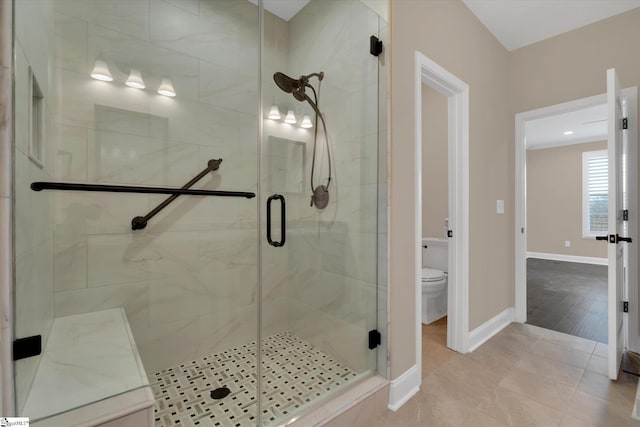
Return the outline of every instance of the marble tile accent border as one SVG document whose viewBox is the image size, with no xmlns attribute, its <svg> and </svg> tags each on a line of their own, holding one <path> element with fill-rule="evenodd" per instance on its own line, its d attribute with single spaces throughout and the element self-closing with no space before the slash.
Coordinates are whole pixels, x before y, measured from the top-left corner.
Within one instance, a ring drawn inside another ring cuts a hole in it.
<svg viewBox="0 0 640 427">
<path fill-rule="evenodd" d="M 343 393 L 331 399 L 321 406 L 285 424 L 288 427 L 295 427 L 348 425 L 355 424 L 345 420 L 353 421 L 353 414 L 359 414 L 357 418 L 363 418 L 372 417 L 365 421 L 372 420 L 386 411 L 389 393 L 389 381 L 379 376 L 374 375 L 364 379 Z M 356 422 L 355 425 L 369 425 L 370 422 Z"/>
<path fill-rule="evenodd" d="M 379 376 L 372 376 L 355 386 L 351 389 L 329 401 L 322 408 L 326 409 L 328 416 L 313 425 L 326 426 L 334 426 L 367 425 L 380 415 L 387 411 L 387 407 L 389 394 L 389 382 L 385 379 Z M 301 427 L 308 424 L 301 422 L 298 424 L 293 422 L 292 427 Z"/>
<path fill-rule="evenodd" d="M 51 417 L 32 423 L 36 427 L 59 427 L 63 426 L 86 427 L 100 426 L 105 427 L 153 427 L 153 406 L 155 402 L 150 387 L 146 387 L 137 389 L 100 401 Z M 139 422 L 146 417 L 147 423 Z"/>
</svg>

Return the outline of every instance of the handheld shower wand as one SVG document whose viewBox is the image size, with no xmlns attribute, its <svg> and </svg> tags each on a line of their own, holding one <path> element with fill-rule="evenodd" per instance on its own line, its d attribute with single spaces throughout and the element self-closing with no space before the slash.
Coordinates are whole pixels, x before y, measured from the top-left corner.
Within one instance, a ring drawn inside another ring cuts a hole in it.
<svg viewBox="0 0 640 427">
<path fill-rule="evenodd" d="M 317 93 L 313 86 L 309 83 L 309 78 L 316 77 L 321 82 L 324 77 L 324 73 L 322 72 L 305 75 L 297 79 L 294 79 L 280 72 L 274 73 L 274 81 L 280 89 L 287 93 L 291 93 L 295 99 L 302 102 L 306 101 L 311 106 L 315 113 L 316 119 L 316 125 L 314 131 L 314 143 L 310 183 L 312 192 L 311 201 L 311 206 L 315 205 L 319 209 L 323 209 L 327 206 L 329 199 L 329 188 L 331 181 L 332 170 L 331 157 L 329 142 L 325 119 L 319 108 L 319 87 Z M 319 117 L 321 120 L 325 136 L 328 161 L 328 176 L 326 185 L 314 186 L 314 178 L 318 129 L 317 125 Z M 310 88 L 314 96 L 313 101 L 306 93 L 306 88 Z"/>
</svg>

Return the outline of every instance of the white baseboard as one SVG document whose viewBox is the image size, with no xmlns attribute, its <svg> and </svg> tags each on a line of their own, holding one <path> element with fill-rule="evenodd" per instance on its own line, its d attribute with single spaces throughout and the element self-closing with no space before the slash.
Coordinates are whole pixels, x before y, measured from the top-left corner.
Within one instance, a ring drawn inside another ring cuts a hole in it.
<svg viewBox="0 0 640 427">
<path fill-rule="evenodd" d="M 402 406 L 414 395 L 418 392 L 421 383 L 420 372 L 415 365 L 406 371 L 396 379 L 390 382 L 389 397 L 389 401 L 388 408 L 393 411 L 397 411 Z"/>
<path fill-rule="evenodd" d="M 498 314 L 469 333 L 469 352 L 472 352 L 511 323 L 515 318 L 515 309 L 511 307 Z"/>
<path fill-rule="evenodd" d="M 535 252 L 531 252 L 527 251 L 526 254 L 527 258 L 534 258 L 557 261 L 573 262 L 578 263 L 590 264 L 599 265 L 608 265 L 608 259 L 606 258 L 580 256 L 557 254 Z"/>
</svg>

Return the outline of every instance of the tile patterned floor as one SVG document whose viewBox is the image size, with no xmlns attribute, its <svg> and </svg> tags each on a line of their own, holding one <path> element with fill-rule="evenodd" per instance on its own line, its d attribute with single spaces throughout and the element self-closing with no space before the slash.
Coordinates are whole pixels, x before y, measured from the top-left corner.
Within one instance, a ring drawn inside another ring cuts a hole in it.
<svg viewBox="0 0 640 427">
<path fill-rule="evenodd" d="M 622 372 L 618 381 L 611 382 L 606 375 L 606 345 L 592 341 L 524 324 L 513 323 L 471 354 L 462 355 L 446 348 L 446 320 L 423 327 L 423 380 L 420 392 L 396 412 L 388 411 L 373 423 L 366 423 L 367 427 L 467 426 L 480 427 L 525 427 L 529 426 L 552 427 L 639 427 L 640 422 L 630 418 L 637 386 L 637 377 Z M 349 426 L 359 425 L 356 421 Z"/>
<path fill-rule="evenodd" d="M 256 425 L 256 348 L 254 342 L 160 371 L 149 377 L 156 399 L 156 427 L 246 427 Z M 285 332 L 265 338 L 262 342 L 264 372 L 262 385 L 263 402 L 262 413 L 263 425 L 269 425 L 288 417 L 292 412 L 305 405 L 313 399 L 347 383 L 357 376 L 355 372 L 289 332 Z M 224 386 L 230 388 L 230 394 L 223 399 L 215 400 L 210 397 L 211 390 Z"/>
</svg>

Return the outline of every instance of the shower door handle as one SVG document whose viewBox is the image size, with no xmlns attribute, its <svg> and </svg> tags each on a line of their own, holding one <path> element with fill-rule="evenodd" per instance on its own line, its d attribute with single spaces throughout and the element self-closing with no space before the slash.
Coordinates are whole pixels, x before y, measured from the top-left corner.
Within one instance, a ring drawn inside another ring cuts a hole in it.
<svg viewBox="0 0 640 427">
<path fill-rule="evenodd" d="M 284 196 L 278 194 L 274 194 L 267 199 L 266 225 L 267 233 L 267 240 L 269 244 L 275 247 L 280 247 L 284 246 L 286 237 L 286 207 L 285 200 Z M 271 204 L 275 200 L 279 200 L 281 204 L 281 237 L 280 241 L 273 241 L 272 237 L 271 222 Z"/>
</svg>

